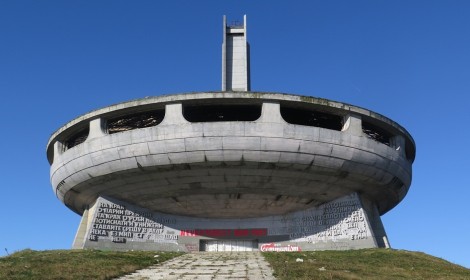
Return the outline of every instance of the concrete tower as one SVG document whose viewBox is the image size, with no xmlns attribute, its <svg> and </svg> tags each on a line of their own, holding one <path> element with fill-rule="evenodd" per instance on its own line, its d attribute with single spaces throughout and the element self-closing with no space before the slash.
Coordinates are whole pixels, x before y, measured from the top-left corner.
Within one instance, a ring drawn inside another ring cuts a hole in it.
<svg viewBox="0 0 470 280">
<path fill-rule="evenodd" d="M 243 25 L 236 23 L 227 25 L 226 16 L 223 17 L 223 31 L 222 58 L 222 91 L 250 91 L 250 80 L 249 57 L 249 44 L 247 43 L 246 32 L 246 15 L 244 15 Z"/>
</svg>

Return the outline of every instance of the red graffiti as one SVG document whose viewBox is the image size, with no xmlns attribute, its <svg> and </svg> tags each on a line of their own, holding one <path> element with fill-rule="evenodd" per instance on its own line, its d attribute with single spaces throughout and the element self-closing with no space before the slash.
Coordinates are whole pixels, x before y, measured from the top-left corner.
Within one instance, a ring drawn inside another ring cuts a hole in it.
<svg viewBox="0 0 470 280">
<path fill-rule="evenodd" d="M 195 230 L 181 230 L 180 232 L 180 236 L 196 236 Z"/>
<path fill-rule="evenodd" d="M 267 236 L 267 228 L 258 228 L 256 229 L 185 229 L 180 231 L 180 236 L 184 236 L 193 237 L 197 236 L 216 237 L 252 237 Z"/>
<path fill-rule="evenodd" d="M 301 251 L 301 248 L 297 246 L 288 245 L 284 246 L 282 246 L 279 244 L 272 243 L 262 244 L 260 250 L 263 252 L 297 252 Z"/>
</svg>

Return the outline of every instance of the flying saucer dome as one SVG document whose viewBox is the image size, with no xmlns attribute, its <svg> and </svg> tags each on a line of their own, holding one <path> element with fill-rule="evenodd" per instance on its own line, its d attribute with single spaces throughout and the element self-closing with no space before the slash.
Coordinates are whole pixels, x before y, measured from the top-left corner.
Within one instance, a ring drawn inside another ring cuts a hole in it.
<svg viewBox="0 0 470 280">
<path fill-rule="evenodd" d="M 415 144 L 409 133 L 402 127 L 384 116 L 362 108 L 325 99 L 278 93 L 221 91 L 170 95 L 141 99 L 117 104 L 88 113 L 69 122 L 51 135 L 47 147 L 47 154 L 51 167 L 51 179 L 53 190 L 59 199 L 75 212 L 81 213 L 100 196 L 110 197 L 151 210 L 165 213 L 208 218 L 242 218 L 284 214 L 313 207 L 354 192 L 358 193 L 376 204 L 381 215 L 401 202 L 410 187 L 412 174 L 411 168 L 415 155 Z"/>
</svg>

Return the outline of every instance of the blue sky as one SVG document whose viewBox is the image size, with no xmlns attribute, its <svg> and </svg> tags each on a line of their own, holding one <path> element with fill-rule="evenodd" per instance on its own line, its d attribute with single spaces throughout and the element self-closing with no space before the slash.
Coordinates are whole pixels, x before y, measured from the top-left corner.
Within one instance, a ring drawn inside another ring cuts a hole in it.
<svg viewBox="0 0 470 280">
<path fill-rule="evenodd" d="M 243 13 L 248 17 L 248 39 L 251 45 L 251 74 L 253 90 L 284 92 L 320 97 L 349 103 L 378 112 L 398 122 L 410 132 L 418 145 L 411 189 L 402 203 L 382 218 L 393 248 L 425 252 L 470 268 L 469 242 L 470 220 L 468 202 L 470 198 L 470 109 L 470 1 L 164 1 L 46 1 L 2 0 L 0 4 L 0 89 L 1 151 L 0 255 L 27 248 L 38 249 L 70 248 L 80 217 L 67 208 L 54 196 L 49 180 L 49 167 L 45 151 L 48 136 L 62 125 L 85 112 L 116 103 L 147 96 L 194 91 L 217 90 L 221 88 L 221 61 L 222 15 L 227 15 L 229 21 L 243 19 Z"/>
</svg>

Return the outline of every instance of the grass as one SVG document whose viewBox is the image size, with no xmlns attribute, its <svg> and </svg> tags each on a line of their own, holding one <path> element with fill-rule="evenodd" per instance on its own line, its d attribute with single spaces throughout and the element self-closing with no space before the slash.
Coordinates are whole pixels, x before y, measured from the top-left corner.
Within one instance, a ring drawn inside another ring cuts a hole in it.
<svg viewBox="0 0 470 280">
<path fill-rule="evenodd" d="M 279 279 L 377 279 L 470 279 L 470 270 L 424 253 L 385 249 L 366 249 L 364 250 L 337 251 L 295 252 L 288 253 L 282 252 L 269 252 L 263 254 L 274 270 L 274 275 Z M 24 250 L 0 259 L 0 279 L 110 279 L 127 274 L 139 269 L 163 262 L 182 254 L 175 252 L 144 252 L 140 251 L 124 252 L 89 250 L 65 250 L 43 251 Z M 296 262 L 300 258 L 304 262 Z"/>
<path fill-rule="evenodd" d="M 121 252 L 90 250 L 59 250 L 43 251 L 23 250 L 6 257 L 0 258 L 0 279 L 104 279 L 110 279 L 130 273 L 136 270 L 166 261 L 182 254 L 175 252 L 145 252 L 141 251 Z"/>
<path fill-rule="evenodd" d="M 268 252 L 263 254 L 274 270 L 274 276 L 281 280 L 284 279 L 427 279 L 470 279 L 470 270 L 435 257 L 422 253 L 397 250 L 383 249 L 366 249 L 362 250 L 301 252 L 289 253 Z M 303 260 L 303 262 L 296 262 L 298 258 Z"/>
</svg>

